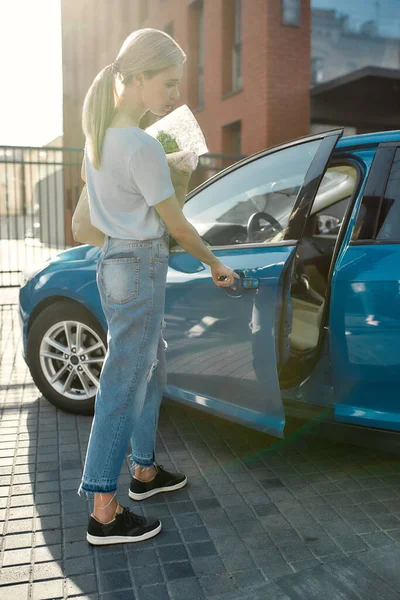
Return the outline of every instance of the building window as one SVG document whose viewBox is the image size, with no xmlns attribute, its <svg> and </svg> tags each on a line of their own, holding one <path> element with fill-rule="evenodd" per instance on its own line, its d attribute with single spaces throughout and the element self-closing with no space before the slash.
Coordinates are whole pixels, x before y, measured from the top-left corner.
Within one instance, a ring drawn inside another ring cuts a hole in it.
<svg viewBox="0 0 400 600">
<path fill-rule="evenodd" d="M 233 47 L 232 74 L 232 78 L 233 84 L 232 89 L 235 91 L 241 89 L 242 85 L 242 35 L 241 31 L 242 27 L 242 0 L 234 0 L 234 43 Z"/>
<path fill-rule="evenodd" d="M 227 94 L 231 92 L 239 91 L 242 86 L 242 0 L 223 0 L 223 29 L 222 34 L 223 56 L 223 95 Z"/>
<path fill-rule="evenodd" d="M 140 23 L 143 23 L 148 17 L 148 1 L 150 0 L 140 0 L 139 11 L 139 17 Z"/>
<path fill-rule="evenodd" d="M 322 82 L 324 78 L 323 71 L 324 63 L 324 59 L 320 57 L 314 57 L 312 58 L 311 69 L 311 83 L 314 85 Z"/>
<path fill-rule="evenodd" d="M 222 141 L 223 153 L 228 155 L 235 154 L 241 155 L 242 151 L 241 128 L 241 121 L 238 121 L 225 126 L 224 125 L 222 133 L 223 137 Z"/>
<path fill-rule="evenodd" d="M 299 27 L 301 20 L 301 0 L 282 0 L 282 24 L 285 26 L 292 26 Z"/>
<path fill-rule="evenodd" d="M 173 37 L 174 35 L 174 23 L 172 20 L 171 22 L 167 24 L 164 28 L 164 32 L 168 34 L 169 36 Z"/>
<path fill-rule="evenodd" d="M 198 106 L 202 106 L 204 103 L 204 9 L 203 0 L 198 1 L 197 14 L 197 36 L 198 58 L 198 83 L 197 92 L 198 96 L 197 103 Z"/>
<path fill-rule="evenodd" d="M 203 0 L 196 0 L 190 4 L 189 11 L 190 50 L 189 55 L 190 67 L 189 69 L 190 87 L 189 91 L 190 103 L 194 108 L 201 108 L 204 104 L 204 4 Z"/>
</svg>

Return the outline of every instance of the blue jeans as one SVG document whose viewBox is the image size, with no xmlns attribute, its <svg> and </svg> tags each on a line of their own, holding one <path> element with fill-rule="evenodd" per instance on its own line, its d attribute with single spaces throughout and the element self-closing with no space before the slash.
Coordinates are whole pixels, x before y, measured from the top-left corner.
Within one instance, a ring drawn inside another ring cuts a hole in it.
<svg viewBox="0 0 400 600">
<path fill-rule="evenodd" d="M 106 237 L 97 268 L 97 281 L 102 305 L 108 324 L 108 347 L 100 378 L 95 404 L 95 412 L 90 435 L 82 480 L 77 494 L 111 493 L 116 491 L 118 479 L 130 440 L 132 451 L 132 470 L 134 466 L 152 467 L 155 457 L 155 444 L 160 404 L 166 381 L 165 343 L 162 334 L 164 315 L 165 291 L 169 252 L 167 231 L 162 238 L 142 241 Z"/>
</svg>

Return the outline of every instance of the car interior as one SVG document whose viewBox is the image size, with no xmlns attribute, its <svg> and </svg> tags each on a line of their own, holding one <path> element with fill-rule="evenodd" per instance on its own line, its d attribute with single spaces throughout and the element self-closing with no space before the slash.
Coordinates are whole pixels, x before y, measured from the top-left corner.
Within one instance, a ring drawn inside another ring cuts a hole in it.
<svg viewBox="0 0 400 600">
<path fill-rule="evenodd" d="M 329 289 L 329 276 L 335 248 L 342 224 L 357 186 L 358 170 L 354 165 L 337 163 L 327 169 L 314 202 L 302 240 L 298 247 L 293 271 L 291 287 L 292 313 L 292 329 L 290 335 L 290 357 L 280 373 L 281 382 L 286 387 L 292 385 L 294 380 L 307 376 L 313 366 L 321 333 L 321 323 Z"/>
</svg>

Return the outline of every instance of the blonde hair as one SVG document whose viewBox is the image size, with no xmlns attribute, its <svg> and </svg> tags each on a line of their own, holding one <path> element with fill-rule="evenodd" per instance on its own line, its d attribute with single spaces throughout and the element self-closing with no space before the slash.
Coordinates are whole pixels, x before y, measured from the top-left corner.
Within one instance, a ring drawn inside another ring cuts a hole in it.
<svg viewBox="0 0 400 600">
<path fill-rule="evenodd" d="M 132 77 L 138 74 L 143 74 L 145 78 L 151 78 L 167 68 L 185 62 L 186 56 L 181 47 L 166 33 L 155 29 L 148 28 L 134 31 L 124 42 L 115 61 L 103 69 L 95 78 L 85 97 L 82 116 L 82 126 L 87 142 L 87 150 L 91 162 L 96 169 L 100 169 L 102 148 L 106 131 L 113 119 L 118 99 L 116 84 L 117 76 L 123 85 L 128 83 Z"/>
</svg>

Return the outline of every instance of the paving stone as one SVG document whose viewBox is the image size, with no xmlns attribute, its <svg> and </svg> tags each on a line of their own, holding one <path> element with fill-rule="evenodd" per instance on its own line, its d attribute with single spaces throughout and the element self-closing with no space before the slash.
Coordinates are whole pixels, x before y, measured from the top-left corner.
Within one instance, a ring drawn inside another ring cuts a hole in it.
<svg viewBox="0 0 400 600">
<path fill-rule="evenodd" d="M 257 566 L 258 566 L 264 575 L 266 577 L 270 580 L 279 579 L 289 574 L 293 574 L 293 571 L 281 554 L 276 548 L 272 551 L 270 550 L 265 553 L 259 550 L 253 553 L 252 552 L 252 557 Z"/>
<path fill-rule="evenodd" d="M 41 516 L 36 519 L 36 532 L 40 531 L 49 530 L 55 530 L 60 529 L 61 525 L 61 521 L 60 516 Z"/>
<path fill-rule="evenodd" d="M 137 568 L 133 568 L 131 571 L 133 579 L 137 587 L 141 587 L 142 586 L 151 583 L 155 584 L 160 583 L 164 583 L 164 579 L 160 567 L 157 565 L 150 566 L 144 566 Z"/>
<path fill-rule="evenodd" d="M 22 519 L 29 518 L 33 517 L 34 512 L 34 508 L 32 504 L 31 506 L 21 507 L 14 507 L 10 508 L 8 512 L 8 516 L 10 520 L 18 519 Z"/>
<path fill-rule="evenodd" d="M 215 498 L 211 498 L 213 499 L 200 499 L 196 500 L 196 503 L 197 507 L 200 511 L 209 510 L 213 510 L 220 507 L 220 502 Z"/>
<path fill-rule="evenodd" d="M 390 545 L 394 543 L 392 539 L 387 535 L 383 532 L 374 532 L 376 533 L 367 534 L 361 536 L 362 540 L 366 542 L 370 547 L 375 548 L 382 547 Z"/>
<path fill-rule="evenodd" d="M 241 507 L 230 507 L 227 510 L 227 514 L 232 523 L 236 523 L 239 521 L 245 521 L 254 517 L 254 512 L 252 507 L 245 507 L 239 506 Z"/>
<path fill-rule="evenodd" d="M 162 585 L 158 585 L 144 586 L 138 590 L 138 596 L 139 600 L 169 600 L 170 598 L 166 585 L 160 584 Z M 131 600 L 131 596 L 129 600 Z"/>
<path fill-rule="evenodd" d="M 225 522 L 220 523 L 208 524 L 206 528 L 211 539 L 219 538 L 221 537 L 232 536 L 237 535 L 237 529 L 233 526 L 229 520 L 227 520 L 227 523 Z"/>
<path fill-rule="evenodd" d="M 400 528 L 400 520 L 396 516 L 388 514 L 384 514 L 382 515 L 378 515 L 374 517 L 371 517 L 373 520 L 381 529 L 386 530 Z"/>
<path fill-rule="evenodd" d="M 51 482 L 58 479 L 59 473 L 58 475 L 58 470 L 54 471 L 49 471 L 41 472 L 36 474 L 35 479 L 37 483 L 42 482 L 46 482 L 50 481 Z"/>
<path fill-rule="evenodd" d="M 193 503 L 189 501 L 185 501 L 187 502 L 175 502 L 170 504 L 170 510 L 173 515 L 189 513 L 196 512 L 196 509 Z"/>
<path fill-rule="evenodd" d="M 106 573 L 102 572 L 98 572 L 100 591 L 101 593 L 110 592 L 117 592 L 120 590 L 129 590 L 132 586 L 129 571 L 119 571 L 114 570 Z"/>
<path fill-rule="evenodd" d="M 49 546 L 35 547 L 33 550 L 33 562 L 37 563 L 44 562 L 55 561 L 59 561 L 62 557 L 62 549 L 61 545 L 52 545 L 54 546 Z"/>
<path fill-rule="evenodd" d="M 395 545 L 382 548 L 377 548 L 364 553 L 357 555 L 357 559 L 382 579 L 390 584 L 390 586 L 400 594 L 400 571 L 398 567 L 400 559 L 400 544 L 395 544 Z"/>
<path fill-rule="evenodd" d="M 64 572 L 62 566 L 61 561 L 53 561 L 51 562 L 44 562 L 33 565 L 33 578 L 35 581 L 44 580 L 48 580 L 53 579 L 57 577 L 64 577 Z"/>
<path fill-rule="evenodd" d="M 35 540 L 36 546 L 50 545 L 59 544 L 61 543 L 62 536 L 60 530 L 47 530 L 43 531 L 35 532 Z"/>
<path fill-rule="evenodd" d="M 63 589 L 64 579 L 59 579 L 57 580 L 48 581 L 42 582 L 34 582 L 32 588 L 32 600 L 54 600 L 64 597 Z"/>
<path fill-rule="evenodd" d="M 162 563 L 173 562 L 183 560 L 189 560 L 189 557 L 187 553 L 186 549 L 184 545 L 180 545 L 176 544 L 178 545 L 164 546 L 160 547 L 158 551 L 160 558 Z"/>
<path fill-rule="evenodd" d="M 35 495 L 35 504 L 38 505 L 52 503 L 59 503 L 60 497 L 58 492 L 44 493 L 40 492 L 36 492 Z M 40 507 L 38 507 L 38 511 L 40 511 Z"/>
<path fill-rule="evenodd" d="M 83 593 L 87 594 L 96 593 L 90 600 L 98 600 L 99 596 L 97 593 L 97 585 L 95 576 L 91 574 L 87 574 L 83 575 L 75 576 L 71 579 L 66 579 L 66 585 L 68 597 Z M 133 594 L 128 600 L 135 600 Z"/>
<path fill-rule="evenodd" d="M 167 586 L 170 596 L 170 600 L 205 600 L 206 597 L 199 584 L 198 580 L 194 577 L 183 578 L 174 580 L 168 582 Z"/>
<path fill-rule="evenodd" d="M 311 550 L 307 545 L 303 544 L 294 544 L 292 545 L 286 545 L 280 548 L 282 554 L 289 564 L 297 560 L 305 560 L 315 558 Z"/>
<path fill-rule="evenodd" d="M 95 568 L 94 561 L 93 557 L 78 557 L 80 558 L 69 559 L 64 562 L 64 569 L 65 575 L 69 577 L 75 575 L 85 573 L 95 573 Z"/>
<path fill-rule="evenodd" d="M 190 600 L 202 599 L 225 600 L 315 600 L 323 582 L 327 586 L 322 596 L 334 600 L 337 593 L 342 600 L 379 598 L 391 600 L 400 590 L 397 571 L 400 536 L 400 463 L 377 451 L 298 436 L 278 444 L 270 444 L 268 436 L 170 402 L 162 403 L 156 456 L 168 468 L 181 470 L 189 475 L 188 487 L 175 493 L 153 496 L 136 508 L 138 513 L 163 518 L 163 532 L 159 537 L 137 544 L 93 548 L 86 541 L 86 526 L 92 502 L 77 495 L 92 419 L 63 413 L 43 399 L 36 401 L 36 391 L 26 371 L 30 386 L 1 391 L 16 407 L 7 411 L 1 424 L 0 459 L 0 532 L 5 531 L 4 564 L 0 574 L 0 594 L 10 589 L 28 599 L 30 571 L 34 581 L 31 600 L 42 593 L 53 598 L 71 596 L 86 600 Z M 130 479 L 129 460 L 126 456 L 119 483 L 121 499 L 128 501 L 127 490 Z M 5 372 L 0 364 L 0 385 Z M 102 586 L 98 594 L 96 578 Z M 10 381 L 10 366 L 6 375 Z"/>
<path fill-rule="evenodd" d="M 340 536 L 334 539 L 336 542 L 345 552 L 350 553 L 358 552 L 367 550 L 368 546 L 362 538 L 361 536 L 355 535 L 349 535 L 345 536 Z"/>
<path fill-rule="evenodd" d="M 220 557 L 216 555 L 210 556 L 204 556 L 193 558 L 191 560 L 191 564 L 197 576 L 210 574 L 223 573 L 227 570 L 223 562 Z"/>
<path fill-rule="evenodd" d="M 153 549 L 141 549 L 133 552 L 129 551 L 127 555 L 129 563 L 132 568 L 139 567 L 143 567 L 158 564 L 158 557 L 156 551 Z M 166 548 L 170 548 L 170 546 L 166 546 Z M 110 559 L 107 557 L 108 563 Z M 101 563 L 98 564 L 101 566 Z"/>
<path fill-rule="evenodd" d="M 200 526 L 198 527 L 189 528 L 182 530 L 182 535 L 183 539 L 187 542 L 197 542 L 206 541 L 210 539 L 206 526 Z"/>
<path fill-rule="evenodd" d="M 10 586 L 0 587 L 0 600 L 13 600 L 11 599 L 20 600 L 28 600 L 29 596 L 29 584 L 22 584 Z"/>
<path fill-rule="evenodd" d="M 93 554 L 93 549 L 86 541 L 82 542 L 74 542 L 66 543 L 64 547 L 65 558 L 70 558 L 89 555 Z"/>
<path fill-rule="evenodd" d="M 302 560 L 293 562 L 292 561 L 291 566 L 295 572 L 298 572 L 303 570 L 306 569 L 312 568 L 319 565 L 320 561 L 316 559 L 305 559 L 307 560 Z"/>
<path fill-rule="evenodd" d="M 3 567 L 0 571 L 0 586 L 11 585 L 17 583 L 29 582 L 31 569 L 30 565 L 21 566 Z"/>
<path fill-rule="evenodd" d="M 218 594 L 225 593 L 237 589 L 235 581 L 233 577 L 227 573 L 219 573 L 217 574 L 201 576 L 198 578 L 207 598 L 209 598 Z"/>
<path fill-rule="evenodd" d="M 9 535 L 5 536 L 4 546 L 7 550 L 23 548 L 30 548 L 32 544 L 32 533 L 27 533 L 25 534 L 19 534 Z"/>
<path fill-rule="evenodd" d="M 279 514 L 279 511 L 276 505 L 272 503 L 264 504 L 266 503 L 261 503 L 254 506 L 254 510 L 256 514 L 260 517 L 268 516 L 276 514 Z"/>
<path fill-rule="evenodd" d="M 251 600 L 291 600 L 276 583 L 272 582 L 261 586 L 259 588 L 251 590 Z M 240 590 L 228 593 L 224 593 L 221 595 L 215 596 L 215 600 L 243 600 L 243 589 L 238 589 Z"/>
<path fill-rule="evenodd" d="M 260 570 L 256 569 L 249 569 L 231 573 L 235 582 L 239 587 L 244 588 L 248 590 L 258 587 L 262 584 L 266 583 L 265 577 L 263 575 Z"/>
<path fill-rule="evenodd" d="M 129 570 L 129 566 L 128 555 L 124 552 L 124 548 L 120 546 L 116 545 L 112 554 L 108 553 L 105 554 L 101 552 L 102 548 L 98 546 L 95 556 L 96 562 L 99 572 L 106 572 L 110 571 L 119 570 L 124 571 Z M 89 558 L 85 560 L 94 560 Z"/>
<path fill-rule="evenodd" d="M 245 569 L 255 569 L 256 565 L 249 552 L 245 551 L 240 553 L 226 554 L 222 556 L 222 560 L 227 570 L 231 572 L 240 570 Z"/>
<path fill-rule="evenodd" d="M 171 581 L 175 579 L 192 577 L 194 574 L 193 567 L 189 561 L 178 562 L 168 563 L 164 565 L 164 570 L 168 581 Z"/>
<path fill-rule="evenodd" d="M 3 557 L 3 567 L 15 565 L 21 565 L 26 564 L 31 562 L 31 551 L 32 553 L 31 547 L 17 550 L 5 550 Z"/>
<path fill-rule="evenodd" d="M 397 530 L 391 530 L 387 531 L 387 534 L 393 539 L 397 542 L 400 542 L 400 529 L 395 529 Z"/>
<path fill-rule="evenodd" d="M 164 531 L 158 536 L 154 538 L 154 542 L 156 546 L 163 546 L 171 544 L 181 544 L 182 540 L 180 535 L 178 531 Z M 144 544 L 142 541 L 140 545 Z M 151 541 L 153 540 L 148 540 Z"/>
</svg>

